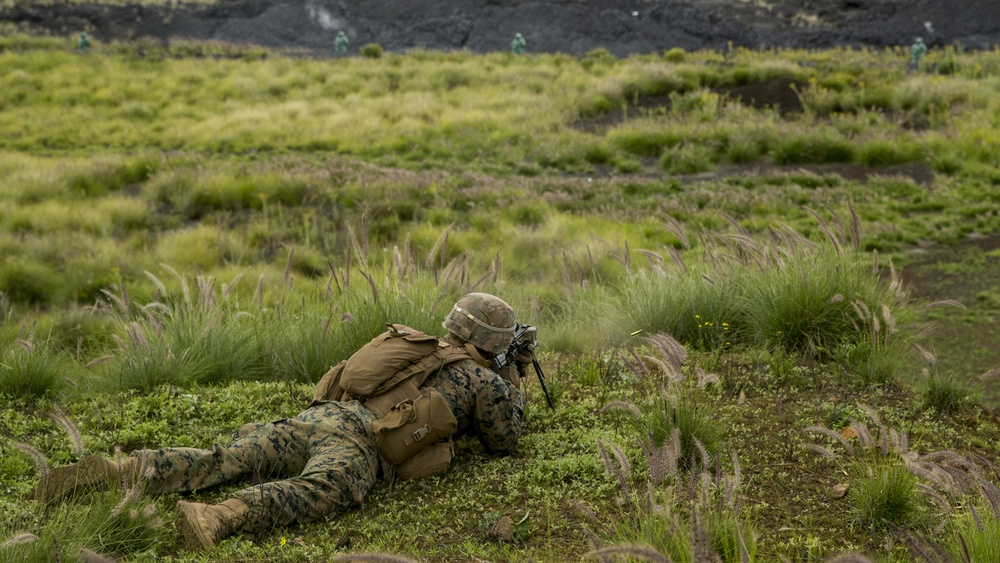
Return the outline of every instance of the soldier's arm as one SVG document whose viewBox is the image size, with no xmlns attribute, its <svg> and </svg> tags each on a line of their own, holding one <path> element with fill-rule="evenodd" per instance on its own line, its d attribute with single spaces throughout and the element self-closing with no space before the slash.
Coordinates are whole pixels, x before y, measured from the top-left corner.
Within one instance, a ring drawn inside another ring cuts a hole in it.
<svg viewBox="0 0 1000 563">
<path fill-rule="evenodd" d="M 488 369 L 480 368 L 485 380 L 476 393 L 475 410 L 473 414 L 473 423 L 477 431 L 476 434 L 486 450 L 495 454 L 504 454 L 512 452 L 516 446 L 520 434 L 523 415 L 523 395 L 515 385 L 502 379 Z"/>
</svg>

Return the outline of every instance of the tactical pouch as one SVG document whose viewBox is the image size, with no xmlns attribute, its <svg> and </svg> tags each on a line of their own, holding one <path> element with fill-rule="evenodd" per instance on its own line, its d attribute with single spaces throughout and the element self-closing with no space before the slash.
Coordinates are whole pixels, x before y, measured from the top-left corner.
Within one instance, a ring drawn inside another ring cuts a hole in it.
<svg viewBox="0 0 1000 563">
<path fill-rule="evenodd" d="M 412 458 L 423 449 L 455 433 L 457 429 L 457 421 L 452 413 L 446 400 L 435 388 L 428 387 L 421 390 L 415 399 L 407 399 L 398 403 L 386 414 L 373 422 L 372 426 L 379 451 L 388 462 L 395 464 L 401 464 Z"/>
<path fill-rule="evenodd" d="M 451 440 L 445 439 L 428 446 L 406 461 L 396 466 L 395 473 L 397 478 L 403 480 L 416 480 L 444 473 L 448 468 L 453 456 L 453 445 Z"/>
</svg>

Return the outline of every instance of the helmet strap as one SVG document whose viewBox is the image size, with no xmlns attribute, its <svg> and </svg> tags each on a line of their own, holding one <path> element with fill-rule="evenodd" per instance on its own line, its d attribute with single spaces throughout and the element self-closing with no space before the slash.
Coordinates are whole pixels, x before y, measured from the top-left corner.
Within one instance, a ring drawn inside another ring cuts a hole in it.
<svg viewBox="0 0 1000 563">
<path fill-rule="evenodd" d="M 490 367 L 490 362 L 484 359 L 477 348 L 471 343 L 466 342 L 464 347 L 474 361 L 484 367 Z"/>
</svg>

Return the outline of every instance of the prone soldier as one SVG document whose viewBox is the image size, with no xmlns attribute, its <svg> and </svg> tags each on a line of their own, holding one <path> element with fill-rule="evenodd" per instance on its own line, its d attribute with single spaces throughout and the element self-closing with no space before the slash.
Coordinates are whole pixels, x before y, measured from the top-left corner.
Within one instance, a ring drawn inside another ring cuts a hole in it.
<svg viewBox="0 0 1000 563">
<path fill-rule="evenodd" d="M 169 448 L 137 451 L 117 462 L 92 454 L 79 462 L 54 469 L 39 481 L 33 497 L 47 503 L 126 478 L 144 479 L 146 492 L 159 494 L 197 491 L 249 476 L 261 483 L 240 490 L 219 504 L 178 501 L 175 520 L 188 550 L 209 549 L 237 531 L 260 533 L 272 528 L 324 518 L 360 504 L 381 475 L 415 479 L 447 470 L 452 455 L 451 435 L 461 432 L 474 434 L 490 454 L 506 454 L 514 450 L 520 437 L 523 405 L 519 374 L 525 367 L 514 361 L 496 373 L 489 368 L 491 359 L 510 350 L 518 327 L 513 309 L 497 296 L 473 292 L 459 299 L 443 323 L 448 335 L 440 339 L 397 324 L 328 372 L 317 386 L 312 405 L 296 417 L 265 424 L 248 424 L 229 445 L 215 444 L 211 449 Z"/>
</svg>

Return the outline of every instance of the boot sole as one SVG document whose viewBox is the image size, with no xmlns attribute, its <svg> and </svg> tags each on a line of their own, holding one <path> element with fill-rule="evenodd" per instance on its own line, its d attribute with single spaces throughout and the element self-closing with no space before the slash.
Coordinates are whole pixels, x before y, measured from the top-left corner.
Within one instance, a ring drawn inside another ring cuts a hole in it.
<svg viewBox="0 0 1000 563">
<path fill-rule="evenodd" d="M 42 502 L 49 503 L 75 495 L 87 489 L 96 490 L 103 490 L 115 476 L 115 472 L 109 461 L 97 455 L 92 454 L 85 457 L 77 464 L 56 468 L 50 471 L 49 475 L 41 482 L 35 492 L 34 497 Z"/>
<path fill-rule="evenodd" d="M 200 526 L 197 524 L 199 517 L 197 509 L 194 504 L 184 501 L 178 501 L 176 507 L 175 520 L 176 528 L 181 535 L 184 541 L 185 548 L 191 551 L 198 551 L 207 550 L 215 547 L 215 543 L 205 536 Z"/>
</svg>

